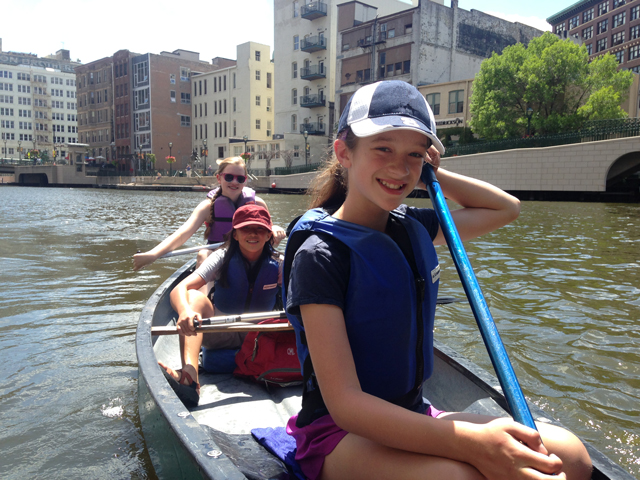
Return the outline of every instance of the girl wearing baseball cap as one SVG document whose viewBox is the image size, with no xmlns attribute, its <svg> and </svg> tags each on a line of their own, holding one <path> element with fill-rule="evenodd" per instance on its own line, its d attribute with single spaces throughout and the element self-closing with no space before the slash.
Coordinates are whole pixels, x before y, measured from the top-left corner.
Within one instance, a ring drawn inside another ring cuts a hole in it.
<svg viewBox="0 0 640 480">
<path fill-rule="evenodd" d="M 260 205 L 251 204 L 239 207 L 233 215 L 232 228 L 225 245 L 213 252 L 196 270 L 173 289 L 170 296 L 172 306 L 178 314 L 177 327 L 180 333 L 180 342 L 182 369 L 175 371 L 160 362 L 169 382 L 186 405 L 197 405 L 199 399 L 198 360 L 201 346 L 211 349 L 234 349 L 240 347 L 245 335 L 238 333 L 219 333 L 204 335 L 195 331 L 194 320 L 216 316 L 269 311 L 273 309 L 281 279 L 282 257 L 273 248 L 273 227 L 268 210 Z M 215 282 L 215 295 L 213 304 L 199 289 L 208 282 Z"/>
<path fill-rule="evenodd" d="M 424 401 L 422 386 L 433 370 L 433 328 L 440 269 L 434 246 L 446 243 L 433 209 L 408 207 L 402 203 L 415 187 L 424 188 L 420 178 L 424 163 L 432 164 L 444 194 L 462 207 L 451 213 L 463 241 L 492 231 L 518 218 L 520 201 L 492 185 L 438 168 L 444 149 L 436 134 L 435 122 L 429 104 L 416 88 L 402 81 L 384 81 L 361 87 L 351 98 L 340 119 L 333 157 L 312 190 L 312 209 L 299 220 L 290 235 L 285 256 L 283 297 L 289 320 L 296 330 L 298 354 L 305 378 L 301 411 L 290 419 L 286 429 L 297 441 L 296 458 L 308 479 L 369 479 L 373 478 L 422 479 L 590 479 L 590 459 L 582 443 L 572 434 L 560 428 L 543 424 L 538 432 L 508 419 L 441 411 Z"/>
</svg>

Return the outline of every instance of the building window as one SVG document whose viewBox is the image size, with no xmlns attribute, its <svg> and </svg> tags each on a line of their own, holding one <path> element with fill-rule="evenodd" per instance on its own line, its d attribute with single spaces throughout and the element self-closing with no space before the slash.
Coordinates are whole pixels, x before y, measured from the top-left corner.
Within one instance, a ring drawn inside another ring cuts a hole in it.
<svg viewBox="0 0 640 480">
<path fill-rule="evenodd" d="M 605 19 L 598 23 L 597 28 L 597 34 L 600 34 L 606 32 L 608 29 L 608 19 Z"/>
<path fill-rule="evenodd" d="M 632 72 L 637 74 L 640 73 L 640 64 L 639 66 L 635 66 L 629 69 Z"/>
<path fill-rule="evenodd" d="M 609 9 L 609 0 L 606 1 L 598 5 L 598 16 L 608 13 Z"/>
<path fill-rule="evenodd" d="M 440 93 L 433 93 L 427 95 L 426 98 L 427 101 L 431 107 L 432 111 L 434 115 L 439 115 L 440 111 Z"/>
<path fill-rule="evenodd" d="M 584 40 L 586 40 L 592 38 L 593 34 L 593 26 L 590 26 L 582 30 L 582 36 Z"/>
<path fill-rule="evenodd" d="M 295 18 L 299 16 L 299 5 L 298 1 L 294 1 L 293 4 L 293 17 Z"/>
<path fill-rule="evenodd" d="M 190 77 L 190 71 L 188 68 L 184 67 L 180 67 L 180 80 L 183 81 L 189 81 Z"/>
<path fill-rule="evenodd" d="M 233 120 L 233 134 L 231 134 L 235 137 L 237 134 L 237 124 L 236 120 Z M 238 154 L 240 153 L 239 151 Z"/>
<path fill-rule="evenodd" d="M 187 116 L 181 115 L 181 126 L 186 127 L 190 127 L 191 125 L 191 120 L 190 116 Z"/>
<path fill-rule="evenodd" d="M 588 55 L 592 55 L 593 53 L 593 44 L 588 44 L 587 43 L 586 48 Z"/>
<path fill-rule="evenodd" d="M 625 39 L 625 32 L 624 30 L 619 32 L 612 35 L 612 46 L 618 45 L 624 43 Z"/>
<path fill-rule="evenodd" d="M 640 18 L 640 5 L 631 7 L 630 20 L 635 20 L 639 18 Z"/>
<path fill-rule="evenodd" d="M 293 50 L 298 50 L 299 48 L 299 36 L 297 35 L 296 34 L 293 38 Z"/>
<path fill-rule="evenodd" d="M 260 61 L 260 51 L 255 51 L 255 59 L 256 61 Z"/>
<path fill-rule="evenodd" d="M 294 145 L 294 152 L 293 154 L 294 158 L 299 158 L 300 154 L 300 146 L 298 145 Z"/>
<path fill-rule="evenodd" d="M 175 74 L 170 74 L 170 84 L 175 84 L 176 82 L 176 78 Z"/>
<path fill-rule="evenodd" d="M 622 12 L 612 17 L 612 28 L 616 28 L 625 24 L 626 18 L 626 12 Z"/>
<path fill-rule="evenodd" d="M 233 82 L 233 87 L 231 88 L 235 89 L 236 87 L 236 73 L 233 73 L 233 80 L 232 84 Z"/>
<path fill-rule="evenodd" d="M 204 93 L 206 96 L 207 92 L 207 79 L 205 79 L 203 80 L 204 86 Z"/>
<path fill-rule="evenodd" d="M 630 32 L 630 40 L 636 39 L 640 37 L 640 25 L 636 25 L 636 26 L 631 27 Z"/>
<path fill-rule="evenodd" d="M 559 35 L 566 30 L 566 25 L 564 22 L 555 26 L 555 32 L 558 36 Z"/>
<path fill-rule="evenodd" d="M 236 97 L 233 97 L 232 100 L 232 111 L 235 112 L 236 112 Z"/>
<path fill-rule="evenodd" d="M 629 52 L 628 59 L 629 61 L 640 57 L 640 44 L 633 46 L 629 48 Z"/>
<path fill-rule="evenodd" d="M 293 62 L 292 65 L 292 78 L 297 78 L 298 71 L 297 66 L 297 62 Z"/>
<path fill-rule="evenodd" d="M 579 15 L 576 15 L 569 20 L 569 30 L 576 28 L 579 24 Z"/>
<path fill-rule="evenodd" d="M 268 113 L 269 112 L 271 111 L 271 97 L 267 97 L 267 105 L 266 109 Z"/>
<path fill-rule="evenodd" d="M 261 100 L 260 96 L 256 96 L 255 99 L 255 104 L 256 106 L 260 106 L 261 102 Z"/>
<path fill-rule="evenodd" d="M 457 113 L 462 113 L 464 104 L 464 90 L 458 90 L 449 92 L 449 107 L 448 114 Z"/>
<path fill-rule="evenodd" d="M 269 71 L 267 74 L 267 88 L 272 88 L 272 75 Z"/>
<path fill-rule="evenodd" d="M 173 103 L 177 102 L 176 101 L 176 91 L 174 90 L 170 90 L 170 101 Z"/>
<path fill-rule="evenodd" d="M 615 53 L 616 60 L 618 61 L 619 65 L 620 64 L 624 62 L 624 56 L 625 51 L 623 50 L 621 50 Z"/>
<path fill-rule="evenodd" d="M 256 119 L 256 121 L 255 126 L 256 130 L 260 130 L 261 128 L 261 121 L 260 119 Z"/>
<path fill-rule="evenodd" d="M 607 49 L 607 38 L 603 38 L 603 39 L 598 40 L 596 44 L 596 53 L 600 52 Z"/>
<path fill-rule="evenodd" d="M 271 135 L 271 128 L 272 126 L 270 121 L 267 121 L 267 129 L 266 133 L 267 137 L 270 137 Z"/>
<path fill-rule="evenodd" d="M 292 89 L 292 105 L 297 105 L 297 89 Z"/>
<path fill-rule="evenodd" d="M 297 130 L 297 115 L 293 114 L 291 117 L 291 130 L 292 132 L 296 132 Z"/>
<path fill-rule="evenodd" d="M 191 102 L 191 95 L 192 94 L 188 93 L 181 92 L 181 103 L 184 104 L 190 104 Z"/>
<path fill-rule="evenodd" d="M 613 9 L 615 9 L 626 4 L 626 0 L 613 0 Z"/>
<path fill-rule="evenodd" d="M 255 73 L 255 79 L 259 81 L 261 78 L 261 74 L 260 70 L 256 70 Z"/>
</svg>

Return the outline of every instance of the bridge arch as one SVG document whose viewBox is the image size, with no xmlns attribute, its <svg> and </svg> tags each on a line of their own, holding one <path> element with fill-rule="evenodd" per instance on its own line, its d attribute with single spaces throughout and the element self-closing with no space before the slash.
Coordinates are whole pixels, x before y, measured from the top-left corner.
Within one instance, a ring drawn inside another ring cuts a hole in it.
<svg viewBox="0 0 640 480">
<path fill-rule="evenodd" d="M 18 180 L 19 185 L 26 186 L 49 186 L 49 181 L 47 173 L 20 173 Z"/>
<path fill-rule="evenodd" d="M 606 192 L 612 191 L 633 190 L 637 191 L 640 182 L 637 173 L 640 172 L 640 151 L 632 151 L 624 154 L 616 159 L 610 166 L 606 174 Z"/>
</svg>

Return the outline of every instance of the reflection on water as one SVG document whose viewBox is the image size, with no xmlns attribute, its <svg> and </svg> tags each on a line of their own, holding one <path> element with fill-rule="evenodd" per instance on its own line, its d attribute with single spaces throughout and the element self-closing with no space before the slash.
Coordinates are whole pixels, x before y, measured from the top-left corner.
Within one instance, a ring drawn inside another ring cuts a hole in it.
<svg viewBox="0 0 640 480">
<path fill-rule="evenodd" d="M 203 196 L 197 193 L 2 187 L 0 193 L 0 358 L 3 368 L 0 374 L 0 448 L 0 478 L 155 478 L 144 445 L 137 412 L 137 369 L 134 343 L 135 329 L 140 310 L 154 289 L 187 259 L 183 257 L 161 260 L 138 273 L 131 272 L 131 253 L 151 248 L 182 223 Z M 527 397 L 640 477 L 640 360 L 637 353 L 640 346 L 640 206 L 632 205 L 525 202 L 518 222 L 468 244 L 467 251 Z M 439 308 L 436 324 L 437 337 L 486 368 L 492 369 L 467 304 L 459 303 Z M 264 195 L 276 223 L 284 226 L 306 207 L 306 196 Z M 446 248 L 438 247 L 443 269 L 441 294 L 465 297 Z M 187 247 L 201 243 L 202 229 Z M 411 204 L 428 205 L 428 200 L 410 200 Z"/>
</svg>

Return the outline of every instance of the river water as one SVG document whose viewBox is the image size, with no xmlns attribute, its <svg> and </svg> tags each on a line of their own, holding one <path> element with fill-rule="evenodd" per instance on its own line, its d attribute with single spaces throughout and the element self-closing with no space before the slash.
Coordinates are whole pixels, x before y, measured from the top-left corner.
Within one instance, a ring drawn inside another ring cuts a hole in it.
<svg viewBox="0 0 640 480">
<path fill-rule="evenodd" d="M 149 296 L 186 258 L 161 259 L 138 274 L 131 271 L 131 254 L 151 248 L 182 223 L 203 197 L 202 193 L 12 187 L 0 187 L 0 479 L 44 478 L 155 479 L 138 420 L 135 333 L 139 313 Z M 527 398 L 561 420 L 565 425 L 640 478 L 640 204 L 523 202 L 521 217 L 511 225 L 465 245 Z M 485 368 L 492 369 L 467 303 L 458 303 L 438 308 L 436 337 Z M 264 195 L 276 223 L 284 226 L 307 207 L 305 196 Z M 443 268 L 440 295 L 465 296 L 445 246 L 437 248 Z M 429 200 L 408 200 L 413 205 L 429 205 Z"/>
</svg>

